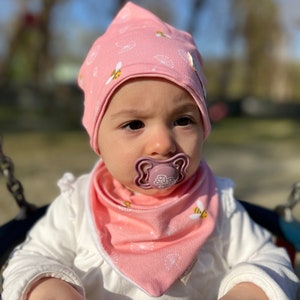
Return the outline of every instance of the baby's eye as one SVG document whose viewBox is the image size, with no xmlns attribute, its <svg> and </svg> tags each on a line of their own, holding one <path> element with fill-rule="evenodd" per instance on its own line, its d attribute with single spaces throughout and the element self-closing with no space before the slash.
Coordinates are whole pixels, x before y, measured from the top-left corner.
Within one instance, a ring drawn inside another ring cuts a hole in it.
<svg viewBox="0 0 300 300">
<path fill-rule="evenodd" d="M 134 130 L 138 130 L 144 127 L 144 123 L 142 121 L 138 120 L 135 120 L 131 121 L 127 123 L 123 126 L 123 128 L 134 131 Z"/>
<path fill-rule="evenodd" d="M 174 123 L 175 126 L 186 126 L 194 123 L 191 117 L 185 116 L 183 117 L 181 117 L 177 119 Z"/>
</svg>

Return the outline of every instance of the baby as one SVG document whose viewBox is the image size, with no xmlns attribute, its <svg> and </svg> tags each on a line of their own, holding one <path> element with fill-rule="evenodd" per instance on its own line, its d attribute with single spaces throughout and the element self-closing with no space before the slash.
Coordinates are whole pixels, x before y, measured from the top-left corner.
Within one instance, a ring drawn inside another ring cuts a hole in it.
<svg viewBox="0 0 300 300">
<path fill-rule="evenodd" d="M 79 84 L 85 95 L 83 123 L 90 137 L 91 147 L 99 156 L 99 160 L 90 174 L 75 179 L 69 172 L 58 182 L 62 193 L 51 205 L 47 213 L 30 232 L 25 242 L 15 250 L 4 273 L 3 300 L 62 299 L 66 300 L 133 299 L 224 299 L 268 299 L 277 300 L 294 299 L 298 282 L 285 251 L 274 246 L 269 233 L 254 223 L 233 196 L 233 182 L 214 176 L 202 156 L 202 149 L 210 131 L 210 124 L 205 101 L 205 80 L 202 69 L 201 57 L 191 36 L 170 26 L 148 11 L 129 2 L 119 12 L 103 36 L 96 40 L 82 65 L 79 76 Z"/>
</svg>

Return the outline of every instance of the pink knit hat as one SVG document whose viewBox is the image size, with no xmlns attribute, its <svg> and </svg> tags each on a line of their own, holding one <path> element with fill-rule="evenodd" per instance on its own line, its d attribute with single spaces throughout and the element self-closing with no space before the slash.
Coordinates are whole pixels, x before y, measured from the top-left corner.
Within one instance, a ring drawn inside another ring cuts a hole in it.
<svg viewBox="0 0 300 300">
<path fill-rule="evenodd" d="M 202 69 L 201 56 L 197 49 L 194 41 L 190 34 L 178 30 L 164 22 L 150 12 L 128 1 L 114 19 L 106 32 L 95 41 L 82 65 L 79 73 L 78 82 L 84 93 L 84 108 L 83 123 L 90 137 L 90 143 L 95 152 L 99 154 L 98 143 L 98 129 L 111 97 L 116 88 L 129 79 L 139 77 L 158 77 L 166 79 L 186 89 L 195 100 L 201 112 L 205 139 L 209 135 L 210 129 L 210 123 L 205 102 L 205 79 Z"/>
</svg>

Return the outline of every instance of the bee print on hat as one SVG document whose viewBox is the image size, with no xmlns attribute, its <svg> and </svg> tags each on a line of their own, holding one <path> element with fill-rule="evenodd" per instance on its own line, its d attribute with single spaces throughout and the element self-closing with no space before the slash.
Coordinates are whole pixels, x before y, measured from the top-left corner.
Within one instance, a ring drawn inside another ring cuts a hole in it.
<svg viewBox="0 0 300 300">
<path fill-rule="evenodd" d="M 111 81 L 116 79 L 120 77 L 121 74 L 122 62 L 118 62 L 115 68 L 111 73 L 109 78 L 108 79 L 105 84 L 108 85 Z"/>
<path fill-rule="evenodd" d="M 158 37 L 171 38 L 170 36 L 166 34 L 161 31 L 156 31 L 155 35 Z"/>
</svg>

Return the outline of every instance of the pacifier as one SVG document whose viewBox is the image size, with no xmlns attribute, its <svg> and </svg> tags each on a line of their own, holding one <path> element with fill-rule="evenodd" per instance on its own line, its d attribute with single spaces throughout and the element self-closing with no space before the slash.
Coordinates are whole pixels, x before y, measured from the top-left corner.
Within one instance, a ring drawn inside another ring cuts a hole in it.
<svg viewBox="0 0 300 300">
<path fill-rule="evenodd" d="M 135 184 L 139 187 L 145 189 L 166 189 L 180 182 L 185 178 L 187 170 L 189 164 L 189 160 L 188 156 L 182 153 L 179 153 L 174 156 L 168 159 L 164 160 L 157 160 L 150 158 L 141 158 L 137 160 L 135 167 L 138 174 L 135 179 Z"/>
</svg>

